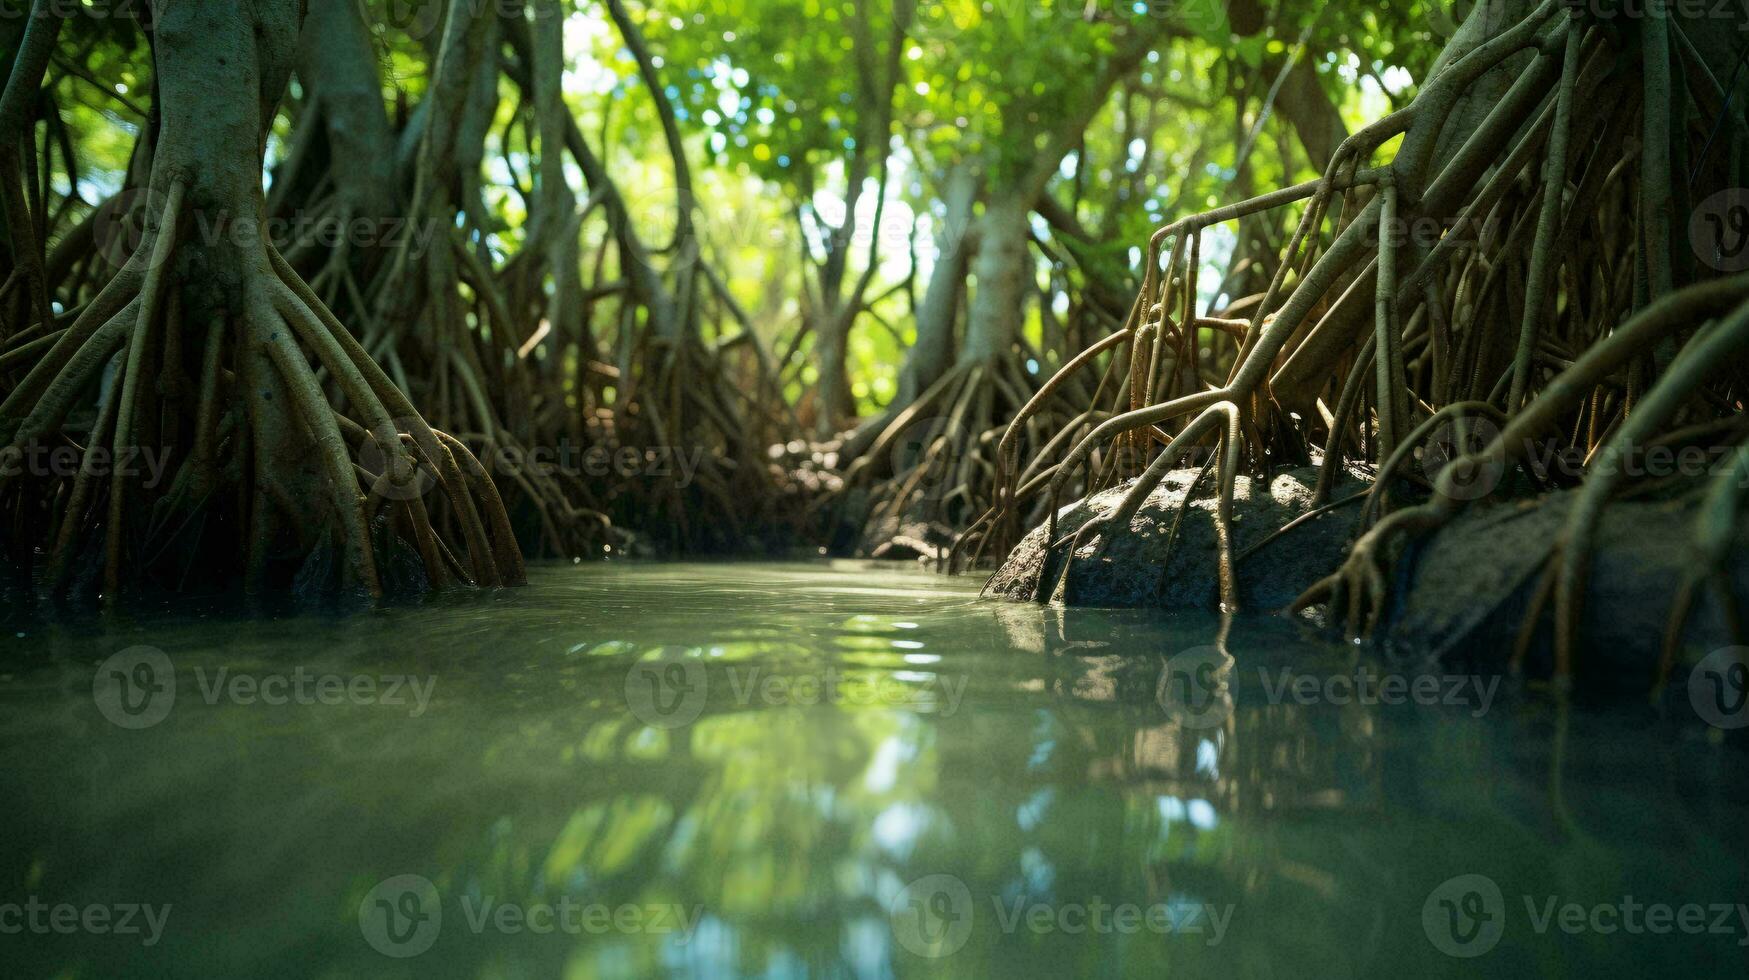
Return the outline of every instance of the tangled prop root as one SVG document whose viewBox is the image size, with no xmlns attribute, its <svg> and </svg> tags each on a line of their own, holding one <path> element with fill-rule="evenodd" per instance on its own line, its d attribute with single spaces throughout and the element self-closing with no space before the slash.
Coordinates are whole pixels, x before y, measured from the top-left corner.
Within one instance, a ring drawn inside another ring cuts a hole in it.
<svg viewBox="0 0 1749 980">
<path fill-rule="evenodd" d="M 1749 274 L 1700 284 L 1671 294 L 1635 315 L 1554 379 L 1481 450 L 1458 457 L 1440 473 L 1429 501 L 1391 513 L 1359 537 L 1341 569 L 1312 587 L 1294 603 L 1295 611 L 1320 603 L 1336 606 L 1347 597 L 1347 630 L 1361 636 L 1378 622 L 1387 593 L 1378 563 L 1401 534 L 1443 527 L 1470 501 L 1479 474 L 1522 462 L 1538 437 L 1556 425 L 1560 417 L 1590 396 L 1610 375 L 1686 327 L 1725 317 L 1697 334 L 1671 368 L 1636 405 L 1586 473 L 1579 500 L 1569 517 L 1552 560 L 1556 587 L 1556 676 L 1570 677 L 1586 561 L 1605 500 L 1620 483 L 1624 453 L 1664 426 L 1704 379 L 1749 339 Z M 1735 519 L 1721 519 L 1730 491 L 1721 488 L 1716 477 L 1709 505 L 1701 510 L 1696 535 L 1704 569 L 1717 569 L 1730 542 Z M 1693 586 L 1679 592 L 1677 616 L 1686 616 Z"/>
<path fill-rule="evenodd" d="M 1527 440 L 1552 435 L 1581 449 L 1591 466 L 1547 576 L 1556 622 L 1556 675 L 1571 673 L 1588 552 L 1625 452 L 1677 424 L 1702 425 L 1737 410 L 1732 391 L 1706 387 L 1746 339 L 1737 310 L 1749 285 L 1743 277 L 1706 280 L 1672 237 L 1672 189 L 1681 170 L 1690 197 L 1739 183 L 1730 154 L 1705 152 L 1740 113 L 1689 37 L 1681 15 L 1660 9 L 1638 32 L 1623 32 L 1551 0 L 1489 0 L 1469 19 L 1412 102 L 1345 139 L 1320 178 L 1172 222 L 1150 236 L 1139 291 L 1126 323 L 1067 363 L 1043 390 L 1104 359 L 1108 387 L 1022 469 L 1014 451 L 1033 406 L 1024 407 L 999 441 L 991 503 L 958 547 L 975 555 L 1043 504 L 1048 540 L 1076 557 L 1090 538 L 1123 533 L 1140 503 L 1220 421 L 1219 539 L 1231 539 L 1227 507 L 1240 464 L 1261 472 L 1302 455 L 1321 419 L 1323 458 L 1316 503 L 1321 509 L 1349 450 L 1379 468 L 1344 566 L 1302 594 L 1294 609 L 1323 605 L 1356 636 L 1373 630 L 1383 616 L 1388 567 L 1406 535 L 1439 528 L 1464 506 L 1483 477 L 1525 460 Z M 1203 231 L 1218 223 L 1258 218 L 1303 201 L 1297 224 L 1279 255 L 1234 257 L 1234 262 L 1274 267 L 1261 294 L 1216 302 L 1247 313 L 1239 325 L 1195 296 Z M 1717 571 L 1737 525 L 1734 509 L 1743 493 L 1720 476 L 1709 490 L 1696 532 L 1703 567 L 1684 588 L 1670 622 L 1675 635 L 1702 581 L 1723 592 Z M 1431 475 L 1432 497 L 1395 510 L 1389 496 L 1436 435 L 1490 429 L 1499 434 Z M 1088 495 L 1136 472 L 1122 505 L 1064 539 L 1055 522 L 1065 494 Z M 1229 557 L 1219 564 L 1223 607 L 1235 607 Z M 1402 137 L 1390 161 L 1373 166 L 1378 147 Z M 1442 230 L 1431 242 L 1401 231 L 1429 225 Z"/>
<path fill-rule="evenodd" d="M 1051 383 L 1040 388 L 1011 355 L 964 361 L 952 367 L 888 422 L 845 470 L 842 488 L 822 505 L 833 506 L 848 492 L 863 488 L 869 492 L 868 513 L 861 521 L 868 534 L 888 538 L 910 520 L 952 527 L 990 509 L 991 493 L 1001 491 L 997 474 L 1012 455 L 1014 434 L 1043 412 L 1047 418 L 1061 414 L 1060 393 Z M 968 538 L 961 534 L 948 546 L 927 548 L 945 567 Z M 1003 437 L 994 420 L 1011 412 L 1019 415 Z"/>
<path fill-rule="evenodd" d="M 374 597 L 384 592 L 365 508 L 371 490 L 399 498 L 421 469 L 446 493 L 461 529 L 470 568 L 461 578 L 483 585 L 518 584 L 526 576 L 500 503 L 478 462 L 460 443 L 430 428 L 355 339 L 265 240 L 259 260 L 242 287 L 245 309 L 230 330 L 211 330 L 197 399 L 195 449 L 180 459 L 172 494 L 210 496 L 220 479 L 219 444 L 256 446 L 255 477 L 265 498 L 299 503 L 262 454 L 293 422 L 312 441 L 348 569 L 347 578 Z M 0 406 L 5 438 L 14 456 L 59 429 L 79 396 L 112 358 L 118 367 L 99 407 L 92 441 L 85 448 L 47 554 L 49 591 L 64 590 L 88 519 L 104 526 L 103 592 L 114 596 L 123 584 L 132 471 L 119 465 L 109 471 L 107 504 L 97 512 L 99 455 L 116 460 L 132 458 L 142 444 L 143 428 L 162 411 L 152 380 L 170 332 L 187 329 L 176 317 L 177 255 L 188 190 L 184 181 L 172 178 L 137 254 L 51 346 L 47 347 Z M 221 418 L 235 418 L 226 398 L 260 368 L 245 351 L 258 356 L 274 371 L 271 377 L 256 377 L 266 392 L 284 391 L 286 401 L 251 403 L 246 431 L 220 435 Z M 423 557 L 427 581 L 440 585 L 452 579 L 438 556 L 439 536 L 422 506 L 402 508 L 402 525 Z M 354 424 L 331 408 L 303 350 L 309 349 L 363 421 Z M 247 536 L 250 585 L 260 586 L 269 535 L 259 526 Z M 379 466 L 377 471 L 355 464 L 343 428 L 365 436 Z M 220 350 L 232 350 L 238 368 L 226 372 Z M 133 562 L 144 566 L 150 556 L 136 551 Z M 480 513 L 493 525 L 488 535 Z"/>
</svg>

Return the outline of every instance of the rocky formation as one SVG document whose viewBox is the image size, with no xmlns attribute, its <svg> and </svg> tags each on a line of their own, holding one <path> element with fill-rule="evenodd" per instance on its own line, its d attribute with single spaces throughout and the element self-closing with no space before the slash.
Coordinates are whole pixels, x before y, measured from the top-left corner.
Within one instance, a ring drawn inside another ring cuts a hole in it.
<svg viewBox="0 0 1749 980">
<path fill-rule="evenodd" d="M 1396 570 L 1381 640 L 1398 652 L 1437 657 L 1454 666 L 1496 671 L 1505 665 L 1576 493 L 1562 489 L 1524 500 L 1475 504 L 1435 533 L 1413 540 Z M 1126 534 L 1084 542 L 1064 575 L 1064 546 L 1049 552 L 1043 526 L 1029 532 L 989 582 L 987 593 L 1017 600 L 1050 600 L 1072 605 L 1208 611 L 1217 603 L 1213 481 L 1207 479 L 1185 506 L 1185 496 L 1197 470 L 1171 472 L 1138 511 Z M 1691 540 L 1695 500 L 1682 498 L 1614 500 L 1606 509 L 1591 559 L 1575 674 L 1590 685 L 1643 687 L 1653 676 L 1676 593 L 1694 560 Z M 1247 612 L 1281 612 L 1306 588 L 1339 566 L 1354 532 L 1359 502 L 1333 508 L 1256 547 L 1308 509 L 1317 473 L 1315 467 L 1281 469 L 1266 482 L 1240 476 L 1233 506 L 1240 600 Z M 1683 648 L 1694 657 L 1734 642 L 1714 592 L 1698 596 L 1683 635 Z M 1127 483 L 1069 505 L 1059 515 L 1058 537 L 1067 539 L 1092 516 L 1117 507 Z M 1550 608 L 1544 608 L 1525 665 L 1532 677 L 1549 673 Z M 1733 550 L 1732 588 L 1740 606 L 1749 601 L 1749 540 Z M 1338 501 L 1365 487 L 1365 473 L 1347 474 L 1331 496 Z M 1167 545 L 1182 511 L 1176 544 Z"/>
<path fill-rule="evenodd" d="M 1075 605 L 1193 609 L 1213 609 L 1217 596 L 1214 477 L 1211 473 L 1185 507 L 1186 493 L 1199 471 L 1187 468 L 1169 473 L 1132 519 L 1128 533 L 1085 542 L 1063 576 L 1063 547 L 1048 553 L 1045 526 L 1028 532 L 990 581 L 989 593 L 1017 599 L 1054 598 Z M 1309 509 L 1318 470 L 1310 466 L 1279 470 L 1265 482 L 1245 475 L 1238 476 L 1234 499 L 1234 540 L 1241 604 L 1252 610 L 1280 609 L 1340 562 L 1358 512 L 1358 504 L 1332 509 L 1251 552 L 1254 546 Z M 1126 483 L 1065 507 L 1058 518 L 1058 536 L 1067 538 L 1093 516 L 1115 508 L 1130 485 Z M 1366 486 L 1359 474 L 1349 474 L 1336 486 L 1331 499 L 1339 499 Z M 1182 511 L 1184 519 L 1168 555 L 1168 541 Z"/>
</svg>

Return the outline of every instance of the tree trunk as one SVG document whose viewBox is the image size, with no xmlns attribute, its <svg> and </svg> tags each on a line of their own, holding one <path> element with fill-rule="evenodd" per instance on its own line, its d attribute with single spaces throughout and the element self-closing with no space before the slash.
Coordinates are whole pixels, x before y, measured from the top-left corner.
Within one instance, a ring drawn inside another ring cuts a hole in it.
<svg viewBox="0 0 1749 980">
<path fill-rule="evenodd" d="M 1349 134 L 1338 110 L 1325 93 L 1307 52 L 1295 61 L 1275 98 L 1275 106 L 1294 129 L 1314 170 L 1321 173 L 1326 170 L 1337 148 Z M 1279 70 L 1279 61 L 1265 61 L 1271 72 Z"/>
<path fill-rule="evenodd" d="M 409 587 L 447 582 L 448 572 L 423 504 L 403 431 L 448 495 L 464 534 L 475 583 L 494 585 L 522 580 L 521 560 L 491 479 L 460 442 L 444 443 L 269 241 L 262 173 L 265 138 L 290 78 L 304 7 L 302 0 L 258 0 L 249 4 L 158 4 L 151 34 L 157 132 L 142 136 L 136 152 L 149 155 L 143 241 L 0 404 L 0 440 L 9 452 L 64 437 L 68 416 L 99 389 L 97 411 L 77 478 L 47 487 L 54 524 L 36 533 L 49 565 L 45 588 L 89 584 L 85 531 L 101 527 L 104 595 L 115 595 L 123 578 L 226 587 L 240 580 L 248 590 L 346 586 L 381 595 L 377 548 L 395 548 L 397 533 L 371 517 L 397 513 L 407 540 L 415 539 L 426 577 L 397 579 Z M 157 470 L 142 484 L 134 467 L 106 466 L 100 452 L 117 461 L 157 456 Z M 333 410 L 325 383 L 345 395 L 346 416 Z M 378 496 L 367 506 L 360 475 Z M 480 516 L 493 526 L 490 543 Z"/>
<path fill-rule="evenodd" d="M 329 167 L 342 203 L 342 216 L 385 217 L 395 213 L 395 141 L 384 106 L 381 83 L 368 29 L 360 16 L 356 0 L 310 0 L 304 35 L 297 62 L 298 77 L 311 95 L 324 126 Z"/>
<path fill-rule="evenodd" d="M 979 186 L 978 172 L 969 164 L 961 163 L 948 176 L 945 198 L 946 218 L 936 238 L 937 253 L 923 297 L 915 315 L 915 341 L 907 351 L 900 369 L 896 394 L 881 414 L 864 422 L 839 453 L 846 463 L 860 456 L 890 423 L 948 370 L 952 359 L 955 321 L 964 285 L 973 238 L 973 210 Z"/>
<path fill-rule="evenodd" d="M 817 406 L 815 427 L 818 437 L 825 439 L 837 432 L 841 420 L 853 414 L 846 362 L 848 333 L 855 311 L 841 302 L 818 312 L 815 317 L 815 342 L 814 357 L 818 376 L 815 387 Z"/>
<path fill-rule="evenodd" d="M 161 128 L 152 166 L 152 202 L 167 200 L 173 183 L 183 182 L 192 226 L 170 269 L 180 282 L 181 321 L 165 323 L 165 330 L 182 331 L 181 349 L 204 353 L 208 324 L 226 324 L 223 334 L 234 336 L 238 387 L 253 438 L 250 567 L 257 586 L 272 555 L 325 549 L 329 534 L 339 531 L 348 541 L 350 580 L 362 584 L 376 577 L 358 525 L 339 527 L 347 512 L 332 507 L 337 495 L 352 497 L 352 485 L 324 490 L 324 457 L 315 443 L 339 439 L 337 430 L 306 433 L 294 418 L 293 393 L 276 361 L 278 339 L 262 311 L 273 307 L 263 285 L 273 274 L 265 248 L 261 183 L 263 138 L 288 83 L 299 30 L 300 2 L 278 0 L 248 6 L 224 4 L 208 9 L 186 4 L 163 5 L 154 26 L 154 49 Z M 143 309 L 136 335 L 146 330 L 152 311 Z M 175 235 L 175 228 L 158 228 L 156 236 Z M 295 547 L 281 539 L 296 536 Z"/>
<path fill-rule="evenodd" d="M 979 183 L 978 173 L 969 165 L 961 164 L 952 171 L 947 182 L 945 224 L 937 238 L 937 255 L 925 293 L 916 315 L 915 341 L 901 370 L 898 391 L 893 403 L 903 408 L 940 378 L 949 366 L 952 353 L 955 316 L 962 293 L 971 246 L 973 211 Z"/>
<path fill-rule="evenodd" d="M 991 201 L 980 220 L 979 246 L 971 267 L 975 284 L 964 342 L 959 359 L 961 363 L 989 362 L 1007 354 L 1016 340 L 1031 288 L 1028 249 L 1030 238 L 1029 203 L 1008 193 Z"/>
</svg>

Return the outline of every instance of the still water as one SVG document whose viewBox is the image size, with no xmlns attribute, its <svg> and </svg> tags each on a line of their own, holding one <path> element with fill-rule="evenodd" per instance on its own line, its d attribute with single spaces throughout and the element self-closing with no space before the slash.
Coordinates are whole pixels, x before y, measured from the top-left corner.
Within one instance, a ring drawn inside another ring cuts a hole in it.
<svg viewBox="0 0 1749 980">
<path fill-rule="evenodd" d="M 9 976 L 1033 976 L 1740 975 L 1749 956 L 1749 776 L 1741 740 L 1706 724 L 1686 701 L 1562 705 L 1546 693 L 1318 642 L 1278 619 L 1236 623 L 1221 659 L 1213 618 L 1003 604 L 977 598 L 977 581 L 857 564 L 557 565 L 534 569 L 529 588 L 352 614 L 263 619 L 139 613 L 83 624 L 9 620 L 0 656 L 0 973 Z"/>
</svg>

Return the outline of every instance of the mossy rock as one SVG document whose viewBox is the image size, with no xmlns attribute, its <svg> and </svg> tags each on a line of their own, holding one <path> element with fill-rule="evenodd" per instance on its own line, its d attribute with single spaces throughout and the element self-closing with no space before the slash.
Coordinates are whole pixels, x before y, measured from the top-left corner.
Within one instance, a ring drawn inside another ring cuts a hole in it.
<svg viewBox="0 0 1749 980">
<path fill-rule="evenodd" d="M 1065 581 L 1062 574 L 1064 548 L 1048 553 L 1045 525 L 1032 529 L 1013 550 L 989 582 L 989 593 L 1014 599 L 1053 598 L 1072 605 L 1210 610 L 1218 603 L 1215 475 L 1204 480 L 1185 509 L 1185 494 L 1198 475 L 1197 468 L 1170 471 L 1132 518 L 1128 531 L 1107 542 L 1084 542 Z M 1239 599 L 1246 609 L 1275 611 L 1340 564 L 1358 512 L 1358 504 L 1334 509 L 1291 530 L 1238 563 Z M 1318 469 L 1306 466 L 1280 469 L 1265 481 L 1244 475 L 1237 477 L 1233 504 L 1235 557 L 1310 510 Z M 1065 507 L 1059 514 L 1058 536 L 1068 537 L 1093 516 L 1116 508 L 1131 484 L 1127 482 Z M 1344 474 L 1331 496 L 1336 500 L 1365 486 L 1363 473 Z M 1169 557 L 1166 545 L 1182 508 L 1184 521 Z"/>
<path fill-rule="evenodd" d="M 1414 543 L 1396 567 L 1384 638 L 1393 648 L 1435 655 L 1448 662 L 1484 668 L 1500 667 L 1508 660 L 1547 561 L 1579 491 L 1562 489 L 1527 500 L 1471 506 L 1441 530 Z M 1645 687 L 1655 676 L 1667 623 L 1680 585 L 1697 561 L 1693 543 L 1696 497 L 1615 500 L 1605 507 L 1590 556 L 1573 667 L 1574 681 L 1593 686 Z M 1685 662 L 1733 642 L 1713 589 L 1704 589 L 1696 598 L 1681 640 Z M 1548 675 L 1552 667 L 1552 598 L 1542 612 L 1527 651 L 1526 673 L 1532 676 Z M 1749 543 L 1741 534 L 1731 551 L 1729 576 L 1739 609 L 1749 600 Z"/>
</svg>

